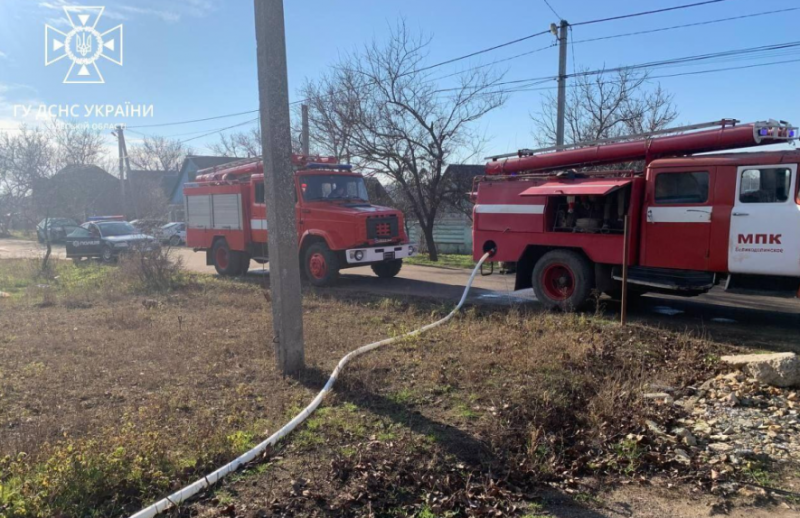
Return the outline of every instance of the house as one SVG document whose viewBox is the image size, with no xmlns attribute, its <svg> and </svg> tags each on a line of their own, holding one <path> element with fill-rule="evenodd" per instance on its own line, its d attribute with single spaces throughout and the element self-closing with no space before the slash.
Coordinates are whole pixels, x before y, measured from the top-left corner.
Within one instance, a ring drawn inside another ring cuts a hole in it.
<svg viewBox="0 0 800 518">
<path fill-rule="evenodd" d="M 174 171 L 144 170 L 130 170 L 127 175 L 126 188 L 129 196 L 127 213 L 134 214 L 136 218 L 146 218 L 163 219 L 167 217 L 169 212 L 169 200 L 178 178 L 178 173 Z"/>
<path fill-rule="evenodd" d="M 32 191 L 32 201 L 37 213 L 43 216 L 48 214 L 52 217 L 68 217 L 84 222 L 89 216 L 106 215 L 115 215 L 123 213 L 122 206 L 122 187 L 119 179 L 97 166 L 91 165 L 69 165 L 51 177 L 38 180 L 34 183 Z"/>
</svg>

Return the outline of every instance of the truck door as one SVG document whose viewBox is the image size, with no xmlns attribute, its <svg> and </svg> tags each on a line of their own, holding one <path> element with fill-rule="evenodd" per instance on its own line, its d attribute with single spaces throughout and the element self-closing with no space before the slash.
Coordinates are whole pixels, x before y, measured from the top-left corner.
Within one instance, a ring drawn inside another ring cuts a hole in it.
<svg viewBox="0 0 800 518">
<path fill-rule="evenodd" d="M 736 196 L 731 216 L 728 263 L 730 273 L 757 274 L 800 277 L 800 207 L 797 195 L 797 164 L 779 164 L 767 166 L 742 166 L 737 169 Z"/>
<path fill-rule="evenodd" d="M 713 190 L 714 168 L 694 169 L 651 169 L 649 173 L 645 207 L 645 219 L 642 243 L 642 266 L 703 271 L 708 268 L 712 206 L 711 194 Z"/>
</svg>

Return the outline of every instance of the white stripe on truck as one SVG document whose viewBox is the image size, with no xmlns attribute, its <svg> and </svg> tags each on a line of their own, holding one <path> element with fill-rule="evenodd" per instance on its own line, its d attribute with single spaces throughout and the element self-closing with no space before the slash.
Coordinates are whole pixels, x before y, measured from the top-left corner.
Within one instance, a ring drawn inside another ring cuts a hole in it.
<svg viewBox="0 0 800 518">
<path fill-rule="evenodd" d="M 535 205 L 495 204 L 481 204 L 475 206 L 475 213 L 482 214 L 543 214 L 545 206 L 543 205 Z"/>
</svg>

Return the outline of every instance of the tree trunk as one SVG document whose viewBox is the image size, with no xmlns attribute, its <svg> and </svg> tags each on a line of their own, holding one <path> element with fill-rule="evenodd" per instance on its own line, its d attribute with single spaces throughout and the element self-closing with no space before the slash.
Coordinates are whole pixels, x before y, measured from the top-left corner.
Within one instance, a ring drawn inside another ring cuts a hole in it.
<svg viewBox="0 0 800 518">
<path fill-rule="evenodd" d="M 437 246 L 434 240 L 433 225 L 432 223 L 429 225 L 421 225 L 422 230 L 426 243 L 428 249 L 429 259 L 434 262 L 438 262 L 438 253 Z"/>
</svg>

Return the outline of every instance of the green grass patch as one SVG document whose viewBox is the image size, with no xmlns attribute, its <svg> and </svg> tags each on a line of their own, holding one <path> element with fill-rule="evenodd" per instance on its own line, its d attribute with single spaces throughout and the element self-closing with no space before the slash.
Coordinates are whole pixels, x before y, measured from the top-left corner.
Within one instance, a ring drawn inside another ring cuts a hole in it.
<svg viewBox="0 0 800 518">
<path fill-rule="evenodd" d="M 425 266 L 440 267 L 459 268 L 470 269 L 474 268 L 476 263 L 473 260 L 471 255 L 453 254 L 439 254 L 439 260 L 435 262 L 430 260 L 428 256 L 423 254 L 414 257 L 403 259 L 408 264 Z"/>
</svg>

